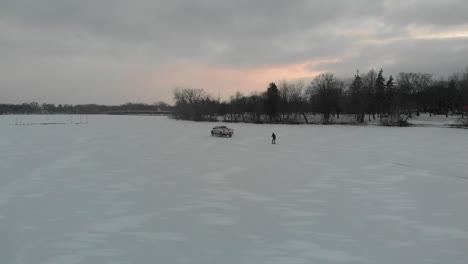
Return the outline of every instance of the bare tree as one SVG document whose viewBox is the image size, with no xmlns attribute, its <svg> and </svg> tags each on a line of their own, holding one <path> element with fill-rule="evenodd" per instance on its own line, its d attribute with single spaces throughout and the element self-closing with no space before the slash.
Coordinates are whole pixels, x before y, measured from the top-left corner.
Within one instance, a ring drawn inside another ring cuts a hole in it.
<svg viewBox="0 0 468 264">
<path fill-rule="evenodd" d="M 331 73 L 324 73 L 326 74 L 321 74 L 314 79 L 308 89 L 309 93 L 311 97 L 311 102 L 317 106 L 317 110 L 321 112 L 323 116 L 323 123 L 328 123 L 330 119 L 330 114 L 333 112 L 338 112 L 340 105 L 340 99 L 343 93 L 344 83 L 343 81 L 339 80 Z"/>
<path fill-rule="evenodd" d="M 303 116 L 305 122 L 308 123 L 308 120 L 306 115 L 307 107 L 307 98 L 304 87 L 305 85 L 303 81 L 299 80 L 300 81 L 294 82 L 290 88 L 290 95 L 291 109 L 294 113 L 295 114 L 295 118 L 296 120 L 299 113 Z"/>
<path fill-rule="evenodd" d="M 176 117 L 183 119 L 194 120 L 202 120 L 202 116 L 208 111 L 206 111 L 208 103 L 211 99 L 202 89 L 184 89 L 176 88 L 173 92 L 174 96 L 174 100 L 176 103 L 175 110 L 176 108 Z"/>
<path fill-rule="evenodd" d="M 462 106 L 462 111 L 466 116 L 468 113 L 468 66 L 461 74 L 460 83 Z"/>
<path fill-rule="evenodd" d="M 372 113 L 374 120 L 375 118 L 376 107 L 375 96 L 375 87 L 377 76 L 377 72 L 376 74 L 375 70 L 371 69 L 362 79 L 363 82 L 364 96 L 365 107 L 368 115 L 369 121 L 371 120 L 370 117 Z"/>
<path fill-rule="evenodd" d="M 238 116 L 241 116 L 243 122 L 245 122 L 244 114 L 246 110 L 247 98 L 240 92 L 236 92 L 235 95 L 230 97 L 230 104 L 229 111 L 231 115 L 231 120 L 238 121 Z M 235 118 L 232 116 L 235 115 Z"/>
<path fill-rule="evenodd" d="M 207 95 L 203 89 L 186 89 L 188 88 L 183 89 L 179 88 L 175 88 L 173 92 L 176 103 L 181 102 L 192 104 L 196 103 L 200 101 L 205 97 L 207 96 Z"/>
<path fill-rule="evenodd" d="M 408 96 L 409 101 L 413 104 L 416 109 L 416 114 L 418 117 L 421 111 L 427 110 L 427 106 L 423 100 L 424 96 L 430 86 L 433 82 L 431 74 L 421 73 L 399 73 L 397 80 L 398 85 L 399 89 Z"/>
<path fill-rule="evenodd" d="M 289 83 L 285 81 L 284 81 L 279 84 L 279 92 L 278 90 L 279 98 L 279 111 L 281 114 L 281 120 L 285 120 L 289 118 L 289 115 L 291 110 L 291 106 L 290 102 L 291 96 L 290 97 L 291 89 L 292 85 Z"/>
</svg>

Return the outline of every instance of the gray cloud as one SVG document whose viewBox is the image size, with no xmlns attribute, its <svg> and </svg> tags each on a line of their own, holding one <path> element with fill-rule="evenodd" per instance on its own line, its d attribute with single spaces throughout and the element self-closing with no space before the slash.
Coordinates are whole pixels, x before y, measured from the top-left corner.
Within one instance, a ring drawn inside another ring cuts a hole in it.
<svg viewBox="0 0 468 264">
<path fill-rule="evenodd" d="M 462 0 L 449 0 L 445 1 L 441 0 L 409 0 L 397 1 L 389 0 L 385 2 L 385 19 L 389 24 L 400 25 L 404 25 L 413 23 L 418 24 L 432 25 L 441 27 L 454 25 L 467 24 L 466 15 L 468 11 L 468 5 L 466 1 Z"/>
<path fill-rule="evenodd" d="M 386 72 L 393 73 L 400 71 L 423 71 L 441 75 L 449 74 L 466 66 L 462 56 L 467 54 L 467 37 L 439 39 L 415 39 L 409 34 L 420 28 L 437 32 L 448 32 L 455 29 L 468 31 L 466 16 L 468 5 L 466 1 L 451 0 L 447 1 L 419 0 L 391 1 L 387 0 L 333 1 L 253 1 L 249 0 L 229 1 L 204 0 L 198 1 L 179 0 L 167 1 L 79 0 L 0 0 L 0 96 L 0 102 L 45 101 L 49 102 L 80 103 L 88 102 L 119 103 L 130 101 L 170 100 L 171 83 L 166 80 L 163 87 L 157 86 L 158 82 L 149 84 L 139 80 L 181 61 L 224 67 L 242 71 L 256 68 L 294 64 L 323 59 L 341 58 L 340 62 L 315 64 L 310 71 L 328 70 L 350 77 L 357 67 L 365 71 L 372 67 L 384 67 Z M 185 78 L 181 70 L 180 80 Z"/>
<path fill-rule="evenodd" d="M 368 46 L 363 51 L 352 57 L 342 62 L 326 64 L 320 65 L 319 69 L 323 71 L 333 71 L 340 76 L 352 77 L 355 74 L 356 70 L 365 71 L 372 69 L 378 70 L 383 68 L 386 76 L 392 75 L 394 76 L 400 72 L 423 72 L 433 74 L 435 78 L 443 77 L 447 77 L 455 72 L 462 71 L 464 67 L 468 66 L 466 57 L 461 54 L 468 54 L 468 41 L 465 39 L 443 39 L 433 40 L 422 39 L 418 40 L 403 40 L 380 46 Z"/>
</svg>

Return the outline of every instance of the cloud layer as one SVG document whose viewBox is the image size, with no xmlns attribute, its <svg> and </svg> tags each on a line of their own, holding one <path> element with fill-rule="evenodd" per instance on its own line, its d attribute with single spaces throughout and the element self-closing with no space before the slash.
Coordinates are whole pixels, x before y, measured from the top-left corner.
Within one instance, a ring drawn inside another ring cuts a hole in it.
<svg viewBox="0 0 468 264">
<path fill-rule="evenodd" d="M 437 1 L 433 0 L 416 0 L 394 1 L 385 0 L 331 1 L 310 1 L 250 0 L 228 1 L 205 0 L 197 1 L 181 0 L 163 1 L 83 0 L 79 1 L 65 0 L 0 0 L 0 103 L 31 101 L 58 103 L 123 103 L 129 101 L 155 102 L 160 100 L 171 101 L 171 89 L 177 86 L 203 88 L 224 98 L 238 90 L 245 92 L 264 89 L 270 81 L 298 78 L 309 78 L 325 70 L 346 77 L 352 76 L 356 69 L 384 68 L 385 74 L 394 74 L 400 71 L 413 71 L 447 75 L 467 67 L 468 49 L 468 2 L 460 0 Z"/>
</svg>

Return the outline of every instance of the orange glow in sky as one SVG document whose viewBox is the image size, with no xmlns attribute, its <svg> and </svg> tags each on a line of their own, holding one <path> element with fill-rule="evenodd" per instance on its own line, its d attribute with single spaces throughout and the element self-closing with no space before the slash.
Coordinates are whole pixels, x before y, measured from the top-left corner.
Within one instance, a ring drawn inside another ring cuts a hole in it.
<svg viewBox="0 0 468 264">
<path fill-rule="evenodd" d="M 246 95 L 256 91 L 264 91 L 268 87 L 269 83 L 287 80 L 309 80 L 323 72 L 323 71 L 313 69 L 321 64 L 341 62 L 341 58 L 332 58 L 313 61 L 306 61 L 299 63 L 283 65 L 267 65 L 259 67 L 247 68 L 235 68 L 226 66 L 218 65 L 201 64 L 189 62 L 181 62 L 164 68 L 150 75 L 146 80 L 146 85 L 161 89 L 172 89 L 176 87 L 203 89 L 213 96 L 218 98 L 218 94 L 223 99 L 227 99 L 238 91 Z M 169 101 L 173 98 L 168 98 Z"/>
</svg>

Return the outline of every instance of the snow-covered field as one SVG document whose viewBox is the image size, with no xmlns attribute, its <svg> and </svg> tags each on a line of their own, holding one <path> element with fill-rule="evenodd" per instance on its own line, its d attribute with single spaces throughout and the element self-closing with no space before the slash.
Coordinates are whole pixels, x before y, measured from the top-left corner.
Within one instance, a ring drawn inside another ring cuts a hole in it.
<svg viewBox="0 0 468 264">
<path fill-rule="evenodd" d="M 276 263 L 280 264 L 315 263 L 468 263 L 468 130 L 431 127 L 392 128 L 373 126 L 268 125 L 232 124 L 235 134 L 233 138 L 217 138 L 209 135 L 213 123 L 197 123 L 171 120 L 164 117 L 90 116 L 89 124 L 15 126 L 15 116 L 0 116 L 0 263 L 11 264 L 145 263 L 217 263 L 241 264 Z M 277 145 L 270 144 L 272 131 L 277 135 Z M 43 118 L 30 116 L 25 122 Z"/>
</svg>

